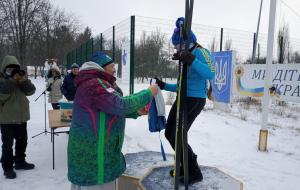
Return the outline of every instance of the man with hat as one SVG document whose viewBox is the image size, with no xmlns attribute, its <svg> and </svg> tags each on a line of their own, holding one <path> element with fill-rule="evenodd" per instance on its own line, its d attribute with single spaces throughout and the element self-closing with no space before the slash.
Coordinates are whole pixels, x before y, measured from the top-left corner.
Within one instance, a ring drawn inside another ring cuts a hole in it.
<svg viewBox="0 0 300 190">
<path fill-rule="evenodd" d="M 73 101 L 76 91 L 76 86 L 74 84 L 74 80 L 78 74 L 79 72 L 79 65 L 75 63 L 73 63 L 71 67 L 71 72 L 65 77 L 63 81 L 63 85 L 61 87 L 61 91 L 64 96 L 65 96 L 68 101 Z"/>
</svg>

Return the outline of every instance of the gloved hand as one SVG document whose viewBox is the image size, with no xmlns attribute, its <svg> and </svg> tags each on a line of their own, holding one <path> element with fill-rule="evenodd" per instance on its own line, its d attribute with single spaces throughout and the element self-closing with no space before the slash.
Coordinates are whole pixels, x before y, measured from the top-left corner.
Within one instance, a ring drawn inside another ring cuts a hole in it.
<svg viewBox="0 0 300 190">
<path fill-rule="evenodd" d="M 172 60 L 179 60 L 179 52 L 175 53 L 174 53 L 172 57 Z"/>
<path fill-rule="evenodd" d="M 183 62 L 184 64 L 191 65 L 193 62 L 195 58 L 195 57 L 191 52 L 187 51 L 182 51 L 180 52 L 179 53 L 179 57 L 178 55 L 179 60 Z"/>
<path fill-rule="evenodd" d="M 165 84 L 167 84 L 159 79 L 160 78 L 155 77 L 156 81 L 156 83 L 160 88 L 162 91 L 165 87 Z"/>
<path fill-rule="evenodd" d="M 175 53 L 174 52 L 172 59 L 173 60 L 179 60 L 183 62 L 184 64 L 191 65 L 193 62 L 195 58 L 195 56 L 188 51 L 183 51 Z"/>
<path fill-rule="evenodd" d="M 52 90 L 50 85 L 46 90 L 46 91 L 50 92 Z"/>
<path fill-rule="evenodd" d="M 16 82 L 17 84 L 21 84 L 25 82 L 27 80 L 27 76 L 25 75 L 20 75 L 19 73 L 15 73 L 17 74 L 14 74 L 13 78 Z"/>
</svg>

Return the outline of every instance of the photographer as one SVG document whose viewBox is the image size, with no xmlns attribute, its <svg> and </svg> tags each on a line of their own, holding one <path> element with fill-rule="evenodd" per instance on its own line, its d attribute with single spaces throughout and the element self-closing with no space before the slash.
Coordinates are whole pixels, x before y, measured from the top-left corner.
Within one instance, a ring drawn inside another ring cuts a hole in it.
<svg viewBox="0 0 300 190">
<path fill-rule="evenodd" d="M 27 122 L 30 118 L 29 107 L 29 102 L 26 96 L 34 95 L 36 89 L 34 85 L 27 78 L 25 71 L 20 69 L 20 65 L 17 60 L 14 56 L 5 56 L 2 63 L 1 70 L 2 73 L 0 79 L 0 119 L 2 139 L 2 154 L 1 161 L 4 174 L 6 178 L 11 179 L 16 178 L 16 174 L 12 167 L 15 162 L 14 168 L 17 170 L 22 169 L 29 170 L 34 168 L 34 164 L 27 163 L 25 160 L 26 154 L 25 155 L 27 144 Z M 15 156 L 13 156 L 13 143 L 15 139 Z"/>
<path fill-rule="evenodd" d="M 62 83 L 61 74 L 59 69 L 57 66 L 53 65 L 49 71 L 48 78 L 49 78 L 47 83 L 46 87 L 49 92 L 48 102 L 52 104 L 53 109 L 60 109 L 58 101 L 62 98 L 62 94 L 60 89 L 62 85 Z"/>
</svg>

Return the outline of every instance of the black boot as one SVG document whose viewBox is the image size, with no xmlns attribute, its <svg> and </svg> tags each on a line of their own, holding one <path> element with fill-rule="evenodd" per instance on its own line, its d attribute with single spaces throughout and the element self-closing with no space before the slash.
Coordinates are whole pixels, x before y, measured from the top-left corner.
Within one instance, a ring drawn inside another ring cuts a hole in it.
<svg viewBox="0 0 300 190">
<path fill-rule="evenodd" d="M 200 182 L 203 180 L 203 176 L 199 166 L 198 165 L 197 160 L 197 156 L 195 155 L 194 154 L 190 160 L 189 158 L 188 170 L 189 168 L 188 184 L 191 185 L 195 183 Z M 184 184 L 184 176 L 180 178 L 180 182 L 183 184 Z"/>
<path fill-rule="evenodd" d="M 5 170 L 4 172 L 4 176 L 8 179 L 15 179 L 16 178 L 16 174 L 14 170 L 12 169 L 8 170 Z"/>
<path fill-rule="evenodd" d="M 28 163 L 25 161 L 23 162 L 16 162 L 15 165 L 15 169 L 17 170 L 21 170 L 21 169 L 25 170 L 29 170 L 34 169 L 35 165 L 30 163 Z"/>
</svg>

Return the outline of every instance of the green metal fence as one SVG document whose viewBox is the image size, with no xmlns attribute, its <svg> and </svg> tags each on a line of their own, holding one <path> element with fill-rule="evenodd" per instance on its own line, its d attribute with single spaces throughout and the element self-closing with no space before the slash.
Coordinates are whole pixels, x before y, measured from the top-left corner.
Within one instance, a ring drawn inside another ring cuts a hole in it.
<svg viewBox="0 0 300 190">
<path fill-rule="evenodd" d="M 118 69 L 117 76 L 122 78 L 122 60 L 121 56 L 123 47 L 127 49 L 127 54 L 130 58 L 130 93 L 134 93 L 134 79 L 138 82 L 146 82 L 150 77 L 173 78 L 177 78 L 177 63 L 171 60 L 174 51 L 170 39 L 175 27 L 175 20 L 168 20 L 137 16 L 131 16 L 131 17 L 111 27 L 78 47 L 67 54 L 65 59 L 67 68 L 70 68 L 71 64 L 75 62 L 80 65 L 89 60 L 90 56 L 96 51 L 103 51 L 112 57 Z M 199 43 L 206 48 L 212 51 L 233 50 L 237 51 L 237 62 L 242 63 L 250 62 L 253 51 L 254 32 L 250 32 L 225 28 L 211 26 L 201 25 L 193 23 L 192 28 L 197 37 Z M 258 41 L 258 50 L 256 58 L 260 64 L 265 60 L 266 54 L 267 38 L 267 34 L 260 34 Z M 290 39 L 291 42 L 289 48 L 294 52 L 300 52 L 300 39 Z M 274 48 L 275 52 L 279 50 L 277 43 Z M 278 60 L 276 52 L 274 54 L 274 61 Z M 293 58 L 291 54 L 289 60 L 293 62 Z"/>
</svg>

